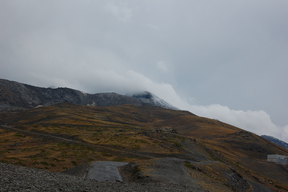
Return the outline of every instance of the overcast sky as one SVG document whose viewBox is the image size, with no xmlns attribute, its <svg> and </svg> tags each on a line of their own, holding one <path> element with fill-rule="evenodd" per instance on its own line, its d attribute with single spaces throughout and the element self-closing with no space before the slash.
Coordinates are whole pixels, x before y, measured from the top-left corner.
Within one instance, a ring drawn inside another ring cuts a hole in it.
<svg viewBox="0 0 288 192">
<path fill-rule="evenodd" d="M 146 90 L 152 92 L 180 109 L 189 110 L 195 114 L 221 120 L 258 134 L 267 134 L 288 141 L 288 76 L 288 0 L 240 0 L 236 1 L 226 0 L 108 0 L 0 0 L 0 78 L 12 80 L 43 87 L 53 86 L 74 88 L 88 93 L 113 92 L 128 94 Z"/>
</svg>

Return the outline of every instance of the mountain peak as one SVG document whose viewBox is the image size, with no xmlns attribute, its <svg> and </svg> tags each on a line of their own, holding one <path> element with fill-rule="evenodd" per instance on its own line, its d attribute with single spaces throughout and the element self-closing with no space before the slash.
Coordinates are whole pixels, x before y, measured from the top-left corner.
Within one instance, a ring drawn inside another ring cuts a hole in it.
<svg viewBox="0 0 288 192">
<path fill-rule="evenodd" d="M 173 106 L 167 102 L 160 98 L 154 94 L 150 92 L 146 91 L 141 92 L 136 94 L 133 94 L 132 97 L 137 99 L 144 103 L 151 104 L 155 106 L 168 109 L 179 110 L 179 109 Z"/>
</svg>

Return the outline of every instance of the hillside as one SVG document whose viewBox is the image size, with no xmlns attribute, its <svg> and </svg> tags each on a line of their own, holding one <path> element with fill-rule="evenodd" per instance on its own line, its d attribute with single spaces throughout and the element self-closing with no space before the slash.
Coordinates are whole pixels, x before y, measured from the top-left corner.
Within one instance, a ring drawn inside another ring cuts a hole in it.
<svg viewBox="0 0 288 192">
<path fill-rule="evenodd" d="M 197 183 L 203 190 L 218 191 L 252 191 L 258 187 L 263 188 L 268 187 L 274 191 L 288 191 L 288 170 L 287 166 L 266 162 L 266 154 L 275 154 L 288 155 L 288 150 L 254 134 L 216 120 L 200 117 L 186 111 L 173 110 L 150 106 L 124 105 L 101 107 L 83 106 L 65 103 L 55 105 L 37 108 L 15 113 L 1 112 L 0 147 L 0 161 L 2 162 L 60 172 L 73 167 L 92 161 L 111 161 L 134 162 L 120 169 L 128 182 L 174 182 L 182 184 Z M 187 182 L 183 183 L 183 179 L 176 181 L 182 175 Z M 167 178 L 170 173 L 171 177 Z"/>
</svg>

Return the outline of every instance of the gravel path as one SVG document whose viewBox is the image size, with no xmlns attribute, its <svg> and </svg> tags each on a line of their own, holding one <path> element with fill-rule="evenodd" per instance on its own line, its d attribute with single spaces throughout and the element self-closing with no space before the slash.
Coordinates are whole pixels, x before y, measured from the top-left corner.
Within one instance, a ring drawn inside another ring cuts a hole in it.
<svg viewBox="0 0 288 192">
<path fill-rule="evenodd" d="M 118 167 L 123 166 L 128 164 L 127 162 L 123 162 L 107 161 L 97 161 L 92 164 L 91 167 L 88 172 L 87 177 L 89 179 L 94 179 L 98 181 L 123 181 L 123 179 L 119 172 Z"/>
<path fill-rule="evenodd" d="M 62 191 L 68 192 L 71 191 L 83 192 L 102 191 L 108 192 L 115 191 L 131 192 L 134 191 L 144 192 L 169 191 L 182 192 L 186 191 L 201 192 L 205 191 L 195 187 L 191 186 L 178 185 L 169 183 L 132 183 L 110 182 L 101 182 L 94 180 L 84 179 L 80 177 L 67 175 L 62 173 L 56 173 L 43 170 L 24 167 L 12 165 L 4 163 L 0 163 L 0 191 L 3 192 L 16 191 L 27 192 Z"/>
</svg>

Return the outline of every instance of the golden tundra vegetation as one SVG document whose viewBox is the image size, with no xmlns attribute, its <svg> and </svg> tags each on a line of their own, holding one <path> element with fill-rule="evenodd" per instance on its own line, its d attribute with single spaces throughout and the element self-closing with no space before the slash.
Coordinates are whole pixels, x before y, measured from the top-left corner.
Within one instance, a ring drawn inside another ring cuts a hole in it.
<svg viewBox="0 0 288 192">
<path fill-rule="evenodd" d="M 200 117 L 186 111 L 179 111 L 147 106 L 124 105 L 111 107 L 97 107 L 81 106 L 64 103 L 52 106 L 41 107 L 20 112 L 1 112 L 0 117 L 0 161 L 18 165 L 46 169 L 51 171 L 60 172 L 72 167 L 93 161 L 112 161 L 137 162 L 144 173 L 149 171 L 153 162 L 162 157 L 172 157 L 190 160 L 185 163 L 186 168 L 190 170 L 190 176 L 196 178 L 207 185 L 206 189 L 216 181 L 225 183 L 228 178 L 223 176 L 223 170 L 230 169 L 237 172 L 247 179 L 260 183 L 276 191 L 288 191 L 288 166 L 272 163 L 266 161 L 267 154 L 275 154 L 288 155 L 288 150 L 254 134 L 216 120 Z"/>
</svg>

